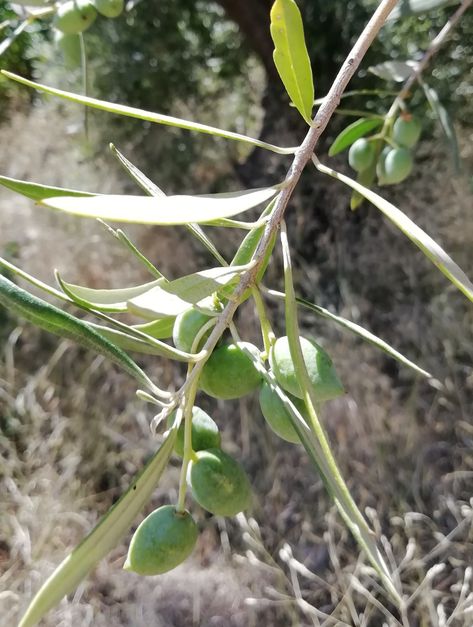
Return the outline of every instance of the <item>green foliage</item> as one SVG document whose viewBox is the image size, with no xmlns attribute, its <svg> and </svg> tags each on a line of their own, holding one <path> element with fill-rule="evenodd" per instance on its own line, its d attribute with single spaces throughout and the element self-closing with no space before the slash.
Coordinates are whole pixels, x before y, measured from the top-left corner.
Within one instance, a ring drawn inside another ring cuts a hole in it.
<svg viewBox="0 0 473 627">
<path fill-rule="evenodd" d="M 136 530 L 130 543 L 127 558 L 123 569 L 142 575 L 158 575 L 171 570 L 188 558 L 194 549 L 198 535 L 198 528 L 189 512 L 177 512 L 174 506 L 168 505 L 159 508 L 146 517 Z"/>
<path fill-rule="evenodd" d="M 218 448 L 197 452 L 191 463 L 189 475 L 189 481 L 194 499 L 205 509 L 217 516 L 233 516 L 249 507 L 251 502 L 251 487 L 247 476 L 241 465 L 233 458 Z"/>
</svg>

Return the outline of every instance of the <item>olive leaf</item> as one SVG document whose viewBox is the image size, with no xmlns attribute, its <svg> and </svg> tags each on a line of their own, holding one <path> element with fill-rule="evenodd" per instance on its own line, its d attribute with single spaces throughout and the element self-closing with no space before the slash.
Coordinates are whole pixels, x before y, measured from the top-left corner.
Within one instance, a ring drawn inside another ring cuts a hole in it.
<svg viewBox="0 0 473 627">
<path fill-rule="evenodd" d="M 237 133 L 202 124 L 127 106 L 113 103 L 49 87 L 24 78 L 8 71 L 1 70 L 2 74 L 8 78 L 30 87 L 51 95 L 57 96 L 61 98 L 97 109 L 146 121 L 203 133 L 242 142 L 280 154 L 294 154 L 297 147 L 281 147 Z"/>
<path fill-rule="evenodd" d="M 363 327 L 351 321 L 333 313 L 326 309 L 320 306 L 310 302 L 300 297 L 296 297 L 296 303 L 312 311 L 318 315 L 334 322 L 340 326 L 348 330 L 381 350 L 404 365 L 410 368 L 419 374 L 428 378 L 432 378 L 432 375 L 399 352 L 386 342 Z M 284 301 L 286 297 L 284 293 L 279 291 L 265 288 L 264 290 L 268 295 Z"/>
<path fill-rule="evenodd" d="M 100 218 L 107 221 L 131 223 L 169 225 L 184 225 L 190 223 L 211 223 L 222 218 L 228 218 L 251 209 L 273 197 L 278 191 L 278 187 L 269 187 L 234 192 L 195 196 L 185 195 L 165 196 L 101 195 L 82 198 L 64 196 L 44 199 L 41 203 L 50 208 L 59 210 L 74 215 L 91 218 Z"/>
<path fill-rule="evenodd" d="M 20 316 L 25 318 L 37 326 L 57 335 L 70 339 L 105 356 L 121 367 L 136 379 L 140 384 L 144 385 L 153 392 L 160 391 L 148 377 L 135 363 L 128 355 L 84 322 L 24 290 L 0 274 L 0 303 Z"/>
<path fill-rule="evenodd" d="M 336 138 L 333 142 L 328 152 L 329 156 L 334 156 L 349 147 L 358 139 L 366 135 L 371 131 L 381 126 L 384 121 L 382 118 L 361 118 L 346 127 Z"/>
<path fill-rule="evenodd" d="M 380 78 L 387 81 L 391 80 L 397 82 L 404 82 L 415 72 L 417 63 L 410 61 L 395 61 L 387 61 L 368 68 L 368 71 Z"/>
<path fill-rule="evenodd" d="M 126 288 L 104 289 L 98 289 L 85 287 L 66 282 L 62 278 L 56 271 L 56 278 L 61 288 L 67 296 L 77 303 L 89 309 L 93 309 L 104 312 L 126 312 L 128 301 L 144 293 L 149 292 L 152 288 L 162 284 L 168 283 L 166 279 L 162 278 L 140 285 Z"/>
<path fill-rule="evenodd" d="M 147 195 L 152 196 L 163 196 L 166 194 L 140 170 L 133 164 L 111 143 L 110 148 L 113 154 L 128 174 Z M 222 265 L 228 265 L 226 261 L 210 239 L 198 224 L 190 223 L 185 226 L 207 249 L 217 260 Z"/>
<path fill-rule="evenodd" d="M 194 305 L 206 299 L 226 285 L 235 280 L 240 274 L 248 269 L 248 265 L 220 267 L 202 271 L 185 276 L 165 284 L 160 284 L 138 296 L 129 300 L 127 306 L 129 311 L 142 317 L 153 319 L 165 316 L 175 316 Z M 208 306 L 211 310 L 211 302 Z"/>
<path fill-rule="evenodd" d="M 41 201 L 49 198 L 61 196 L 84 197 L 96 196 L 97 194 L 70 189 L 44 185 L 25 181 L 4 176 L 0 176 L 0 185 L 5 187 L 26 197 L 36 201 Z"/>
<path fill-rule="evenodd" d="M 309 429 L 303 428 L 299 419 L 291 420 L 310 458 L 323 477 L 326 488 L 334 500 L 341 515 L 362 549 L 366 552 L 367 556 L 391 597 L 398 604 L 401 599 L 395 587 L 391 573 L 377 546 L 374 534 L 353 499 L 339 469 L 323 427 L 316 413 L 317 401 L 309 376 L 302 352 L 292 272 L 292 264 L 284 221 L 282 221 L 280 236 L 283 254 L 284 271 L 286 332 L 291 356 L 298 379 L 308 413 Z M 294 417 L 294 407 L 289 411 L 289 418 Z"/>
<path fill-rule="evenodd" d="M 425 94 L 431 108 L 438 120 L 450 146 L 455 172 L 458 173 L 461 171 L 461 160 L 457 137 L 454 125 L 448 112 L 441 102 L 437 93 L 435 90 L 424 83 L 422 84 Z"/>
<path fill-rule="evenodd" d="M 91 532 L 62 562 L 42 586 L 31 602 L 20 622 L 18 627 L 34 627 L 48 611 L 54 607 L 66 595 L 73 591 L 88 574 L 125 536 L 137 515 L 141 512 L 151 497 L 172 453 L 177 434 L 177 424 L 168 433 L 158 450 L 144 468 L 134 479 L 128 489 L 110 509 Z"/>
<path fill-rule="evenodd" d="M 169 316 L 149 322 L 143 324 L 133 325 L 132 328 L 156 339 L 164 339 L 172 337 L 173 329 L 175 320 L 175 316 Z"/>
<path fill-rule="evenodd" d="M 374 205 L 422 251 L 427 258 L 473 303 L 473 284 L 461 269 L 436 242 L 399 209 L 376 193 L 350 178 L 320 163 L 314 159 L 314 165 L 319 171 L 339 180 L 362 195 Z"/>
<path fill-rule="evenodd" d="M 433 10 L 449 5 L 458 4 L 459 0 L 400 0 L 398 6 L 394 8 L 390 15 L 388 16 L 387 20 L 396 20 L 402 17 L 414 14 L 426 13 Z"/>
<path fill-rule="evenodd" d="M 314 89 L 311 65 L 305 42 L 302 18 L 298 7 L 294 0 L 275 0 L 270 12 L 271 24 L 270 29 L 275 48 L 273 54 L 273 59 L 280 77 L 290 98 L 306 122 L 310 125 L 314 98 Z"/>
</svg>

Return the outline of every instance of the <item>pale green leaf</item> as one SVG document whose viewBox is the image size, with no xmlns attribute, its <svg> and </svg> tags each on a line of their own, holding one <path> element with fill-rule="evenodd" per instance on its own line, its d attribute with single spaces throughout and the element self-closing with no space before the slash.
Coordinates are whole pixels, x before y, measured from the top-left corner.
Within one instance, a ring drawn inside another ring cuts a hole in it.
<svg viewBox="0 0 473 627">
<path fill-rule="evenodd" d="M 69 189 L 43 185 L 3 176 L 0 176 L 0 185 L 5 187 L 26 197 L 36 201 L 41 201 L 45 199 L 60 196 L 83 197 L 88 197 L 97 195 L 98 194 Z"/>
<path fill-rule="evenodd" d="M 427 13 L 427 12 L 450 5 L 458 4 L 460 0 L 400 0 L 398 4 L 389 15 L 387 19 L 390 20 L 396 20 L 403 17 L 415 14 Z"/>
<path fill-rule="evenodd" d="M 128 302 L 128 308 L 130 312 L 151 319 L 164 316 L 175 316 L 184 311 L 191 305 L 199 303 L 238 277 L 238 275 L 248 269 L 248 265 L 214 268 L 182 277 L 171 282 L 157 286 Z"/>
<path fill-rule="evenodd" d="M 145 386 L 153 392 L 157 391 L 156 387 L 147 376 L 126 353 L 103 337 L 84 322 L 31 294 L 10 281 L 0 274 L 0 303 L 20 316 L 25 318 L 35 325 L 52 333 L 69 339 L 108 358 L 121 367 L 136 379 L 140 384 Z"/>
<path fill-rule="evenodd" d="M 382 126 L 384 120 L 377 118 L 362 118 L 349 125 L 336 137 L 329 150 L 329 156 L 334 156 L 349 147 L 358 139 L 366 135 L 371 131 Z"/>
<path fill-rule="evenodd" d="M 97 564 L 102 559 L 120 543 L 129 530 L 135 518 L 143 509 L 151 497 L 172 453 L 178 429 L 174 426 L 169 432 L 158 450 L 144 468 L 135 478 L 128 489 L 106 514 L 92 531 L 56 569 L 36 594 L 17 627 L 34 627 L 48 611 L 58 604 L 63 597 L 72 592 Z"/>
<path fill-rule="evenodd" d="M 449 144 L 451 151 L 455 170 L 458 174 L 461 169 L 461 161 L 460 154 L 456 132 L 451 118 L 448 112 L 441 102 L 437 93 L 434 89 L 423 83 L 422 85 L 430 106 L 432 110 L 438 119 L 442 129 Z"/>
<path fill-rule="evenodd" d="M 361 194 L 374 205 L 420 249 L 424 254 L 469 300 L 473 302 L 473 284 L 461 269 L 438 244 L 399 209 L 376 193 L 366 188 L 347 176 L 314 161 L 318 170 L 339 180 Z"/>
<path fill-rule="evenodd" d="M 90 309 L 106 312 L 126 312 L 128 301 L 150 290 L 155 286 L 168 282 L 162 278 L 147 283 L 127 288 L 109 289 L 97 289 L 85 287 L 66 282 L 56 272 L 56 277 L 60 286 L 69 297 L 76 302 Z"/>
<path fill-rule="evenodd" d="M 391 80 L 395 82 L 405 82 L 415 71 L 416 67 L 416 63 L 411 61 L 398 61 L 387 61 L 374 66 L 369 67 L 368 70 L 376 76 L 385 80 Z"/>
<path fill-rule="evenodd" d="M 132 328 L 156 339 L 166 339 L 172 337 L 173 329 L 175 320 L 175 316 L 169 316 L 142 324 L 134 325 Z"/>
<path fill-rule="evenodd" d="M 21 77 L 13 73 L 3 70 L 0 72 L 7 77 L 20 83 L 48 94 L 60 97 L 67 100 L 105 111 L 146 121 L 190 130 L 238 141 L 281 154 L 293 154 L 298 147 L 279 147 L 238 133 L 227 131 L 210 126 L 165 115 L 151 112 L 123 105 L 116 104 L 49 87 Z"/>
<path fill-rule="evenodd" d="M 410 368 L 419 374 L 428 378 L 432 378 L 431 374 L 410 360 L 386 342 L 363 327 L 353 322 L 333 313 L 326 309 L 318 305 L 312 303 L 300 297 L 296 297 L 296 302 L 300 305 L 307 308 L 322 317 L 332 321 L 363 339 L 381 350 L 404 365 Z M 276 290 L 266 289 L 265 292 L 269 295 L 282 300 L 285 300 L 285 294 Z"/>
<path fill-rule="evenodd" d="M 270 13 L 271 21 L 270 29 L 275 48 L 273 56 L 278 73 L 290 98 L 304 119 L 311 125 L 312 110 L 314 98 L 314 89 L 311 65 L 305 42 L 302 18 L 296 3 L 292 0 L 275 0 Z"/>
<path fill-rule="evenodd" d="M 169 225 L 182 225 L 190 223 L 208 223 L 212 221 L 230 217 L 249 210 L 273 197 L 278 191 L 276 187 L 270 187 L 219 194 L 196 196 L 183 195 L 154 197 L 123 195 L 103 195 L 84 198 L 66 197 L 49 198 L 42 201 L 45 206 L 75 215 L 92 218 L 100 218 L 107 221 L 133 223 Z"/>
</svg>

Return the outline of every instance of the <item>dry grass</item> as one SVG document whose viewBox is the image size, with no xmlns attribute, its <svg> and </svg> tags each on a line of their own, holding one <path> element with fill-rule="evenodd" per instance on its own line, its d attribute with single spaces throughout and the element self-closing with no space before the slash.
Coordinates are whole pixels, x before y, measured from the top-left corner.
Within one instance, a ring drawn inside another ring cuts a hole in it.
<svg viewBox="0 0 473 627">
<path fill-rule="evenodd" d="M 332 182 L 305 201 L 317 211 L 334 213 L 333 225 L 321 233 L 320 224 L 291 216 L 291 232 L 305 258 L 299 265 L 299 282 L 305 294 L 363 323 L 434 372 L 444 388 L 418 381 L 373 349 L 304 313 L 303 325 L 329 347 L 349 393 L 326 408 L 324 417 L 343 471 L 361 507 L 366 510 L 397 574 L 399 587 L 410 602 L 403 616 L 398 616 L 380 591 L 371 571 L 338 518 L 301 449 L 278 441 L 266 428 L 252 398 L 247 402 L 214 403 L 201 399 L 222 427 L 225 449 L 241 458 L 252 478 L 255 495 L 252 519 L 215 520 L 194 507 L 202 531 L 197 549 L 186 565 L 162 577 L 145 579 L 121 571 L 126 543 L 117 548 L 76 591 L 46 618 L 44 626 L 185 626 L 319 625 L 467 627 L 473 623 L 471 568 L 473 553 L 471 482 L 473 471 L 471 404 L 473 397 L 471 309 L 415 251 L 370 209 L 351 215 L 346 210 L 346 196 Z M 13 625 L 42 581 L 118 497 L 155 446 L 148 431 L 152 410 L 135 399 L 133 383 L 103 360 L 31 328 L 19 320 L 10 320 L 5 330 L 0 376 L 0 600 L 1 624 Z M 68 278 L 95 286 L 134 283 L 146 278 L 98 225 L 43 212 L 28 202 L 2 191 L 0 248 L 17 241 L 21 266 L 50 282 L 52 268 L 58 266 Z M 122 190 L 118 175 L 101 156 L 84 160 L 71 138 L 63 137 L 62 119 L 50 108 L 38 108 L 28 119 L 16 118 L 3 136 L 8 147 L 0 170 L 12 176 L 71 186 Z M 420 177 L 394 195 L 433 236 L 439 238 L 467 271 L 472 262 L 471 198 L 458 182 L 446 183 L 446 170 L 438 169 L 436 191 Z M 171 276 L 191 270 L 194 262 L 187 241 L 176 231 L 130 229 L 130 233 Z M 179 468 L 174 461 L 147 510 L 175 498 Z M 183 370 L 168 363 L 143 361 L 164 386 L 173 386 Z M 257 337 L 249 304 L 239 318 L 243 337 Z M 275 321 L 281 320 L 281 311 L 270 305 Z M 277 278 L 278 264 L 272 265 L 271 275 Z"/>
</svg>

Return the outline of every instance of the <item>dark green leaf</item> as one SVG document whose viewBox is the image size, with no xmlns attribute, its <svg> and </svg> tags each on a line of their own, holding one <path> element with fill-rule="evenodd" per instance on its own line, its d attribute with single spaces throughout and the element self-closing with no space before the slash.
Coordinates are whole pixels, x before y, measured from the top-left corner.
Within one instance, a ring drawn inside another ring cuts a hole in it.
<svg viewBox="0 0 473 627">
<path fill-rule="evenodd" d="M 366 135 L 371 131 L 383 125 L 383 119 L 373 118 L 361 118 L 348 126 L 339 134 L 332 144 L 329 150 L 329 156 L 334 156 L 349 147 L 358 139 Z"/>
</svg>

